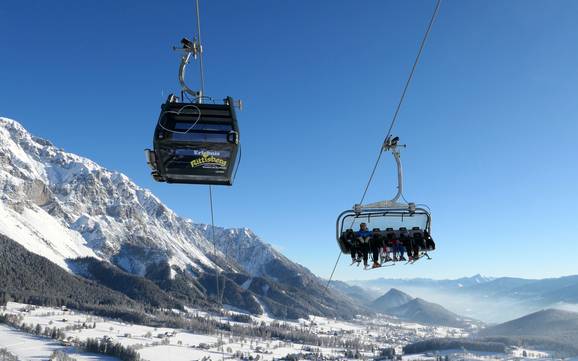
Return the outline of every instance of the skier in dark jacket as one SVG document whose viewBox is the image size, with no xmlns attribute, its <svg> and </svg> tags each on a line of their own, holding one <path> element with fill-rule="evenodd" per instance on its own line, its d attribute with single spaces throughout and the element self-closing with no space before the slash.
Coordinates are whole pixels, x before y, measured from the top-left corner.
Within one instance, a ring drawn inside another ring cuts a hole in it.
<svg viewBox="0 0 578 361">
<path fill-rule="evenodd" d="M 341 240 L 342 244 L 344 244 L 349 251 L 352 261 L 351 265 L 352 264 L 358 261 L 358 243 L 356 234 L 351 229 L 347 229 L 341 236 Z"/>
<path fill-rule="evenodd" d="M 408 260 L 411 261 L 413 260 L 413 245 L 412 238 L 410 238 L 408 232 L 405 230 L 401 230 L 400 233 L 399 240 L 401 244 L 405 249 L 408 255 Z M 402 260 L 406 260 L 405 259 L 402 255 Z"/>
<path fill-rule="evenodd" d="M 415 260 L 419 259 L 420 255 L 420 250 L 425 250 L 426 247 L 424 238 L 421 232 L 414 232 L 412 239 L 413 255 L 414 260 Z"/>
<path fill-rule="evenodd" d="M 424 230 L 424 234 L 426 249 L 429 250 L 435 250 L 435 243 L 433 239 L 427 230 Z"/>
<path fill-rule="evenodd" d="M 384 244 L 384 240 L 383 236 L 382 236 L 379 228 L 374 228 L 372 232 L 371 238 L 370 241 L 370 247 L 372 252 L 372 256 L 373 264 L 372 268 L 376 268 L 381 266 L 379 259 L 380 250 L 383 248 Z"/>
</svg>

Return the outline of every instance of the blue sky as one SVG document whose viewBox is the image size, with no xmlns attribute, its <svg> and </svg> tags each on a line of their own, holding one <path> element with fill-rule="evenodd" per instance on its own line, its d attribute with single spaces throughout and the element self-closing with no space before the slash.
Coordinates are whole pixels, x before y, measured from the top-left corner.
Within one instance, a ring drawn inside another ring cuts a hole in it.
<svg viewBox="0 0 578 361">
<path fill-rule="evenodd" d="M 406 199 L 429 204 L 433 211 L 433 232 L 439 248 L 433 261 L 369 272 L 349 268 L 346 256 L 335 273 L 338 279 L 430 277 L 445 278 L 476 274 L 545 277 L 576 273 L 575 255 L 578 250 L 576 231 L 578 128 L 578 1 L 483 1 L 445 0 L 394 130 L 409 147 L 402 154 L 406 171 Z M 358 202 L 435 1 L 340 1 L 202 0 L 207 95 L 242 98 L 246 107 L 240 114 L 243 161 L 234 187 L 215 189 L 216 222 L 221 226 L 248 226 L 291 258 L 322 276 L 328 276 L 339 251 L 333 236 L 336 214 Z M 178 213 L 203 223 L 209 220 L 207 187 L 158 184 L 150 179 L 142 149 L 149 147 L 161 103 L 169 92 L 177 90 L 178 55 L 170 49 L 184 36 L 193 37 L 193 1 L 7 1 L 0 2 L 0 115 L 20 120 L 32 133 L 47 138 L 68 151 L 84 155 L 109 168 L 122 171 L 139 184 L 150 189 Z M 366 200 L 388 199 L 395 193 L 393 160 L 385 157 Z"/>
</svg>

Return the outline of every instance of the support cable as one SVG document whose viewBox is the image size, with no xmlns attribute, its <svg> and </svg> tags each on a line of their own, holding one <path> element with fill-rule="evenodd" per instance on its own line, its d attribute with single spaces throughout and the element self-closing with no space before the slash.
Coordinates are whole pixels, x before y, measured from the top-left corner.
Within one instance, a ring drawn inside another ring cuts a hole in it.
<svg viewBox="0 0 578 361">
<path fill-rule="evenodd" d="M 199 46 L 199 60 L 200 82 L 200 95 L 198 100 L 201 104 L 205 93 L 205 77 L 204 70 L 203 53 L 203 49 L 201 31 L 200 9 L 199 4 L 199 0 L 196 0 L 196 16 L 197 38 Z"/>
<path fill-rule="evenodd" d="M 439 12 L 442 0 L 436 0 L 436 4 L 421 42 L 410 72 L 406 81 L 387 132 L 384 140 L 384 144 L 390 136 L 393 129 L 396 124 L 398 117 L 406 95 L 413 78 L 416 69 L 430 34 L 431 30 Z M 372 170 L 368 181 L 365 187 L 361 201 L 359 204 L 363 204 L 365 197 L 374 177 L 375 173 L 384 150 L 383 143 L 380 148 L 377 160 Z"/>
<path fill-rule="evenodd" d="M 210 210 L 211 220 L 211 241 L 213 245 L 213 254 L 215 261 L 217 257 L 217 248 L 215 240 L 214 212 L 213 200 L 212 191 L 212 185 L 208 185 L 209 193 Z M 217 266 L 215 270 L 216 274 L 216 299 L 220 306 L 221 304 L 219 279 L 220 277 L 220 267 Z"/>
<path fill-rule="evenodd" d="M 216 284 L 216 301 L 220 308 L 219 313 L 220 314 L 219 321 L 219 328 L 222 327 L 223 298 L 224 296 L 225 283 L 226 281 L 224 276 L 223 278 L 223 284 L 222 291 L 220 291 L 221 287 L 220 286 L 221 270 L 219 265 L 215 264 Z M 217 249 L 215 239 L 214 211 L 212 191 L 212 185 L 209 185 L 209 199 L 210 203 L 211 225 L 211 240 L 213 244 L 213 262 L 215 262 L 217 258 Z M 220 333 L 221 341 L 218 346 L 221 347 L 222 360 L 224 361 L 225 357 L 224 352 L 224 337 L 222 329 Z"/>
<path fill-rule="evenodd" d="M 415 71 L 420 59 L 422 53 L 427 41 L 433 25 L 438 15 L 442 0 L 436 0 L 436 4 L 425 33 L 421 41 L 419 49 L 415 59 L 411 70 L 407 79 L 400 98 L 392 119 L 391 123 L 386 134 L 385 140 L 391 135 L 391 132 L 396 123 L 398 115 L 406 95 L 408 89 L 413 78 Z"/>
<path fill-rule="evenodd" d="M 441 0 L 437 0 L 431 17 L 428 24 L 427 28 L 421 41 L 419 49 L 408 77 L 406 81 L 401 95 L 395 111 L 383 142 L 388 139 L 396 123 L 397 119 L 408 89 L 414 76 L 415 71 L 428 38 L 432 27 L 439 12 Z M 380 147 L 379 154 L 370 174 L 369 178 L 364 190 L 359 204 L 363 204 L 364 201 L 377 169 L 384 150 L 383 143 Z M 340 251 L 337 258 L 330 276 L 326 284 L 323 292 L 323 296 L 326 295 L 338 264 L 343 253 Z M 310 323 L 308 332 L 310 333 L 316 317 L 315 314 Z M 352 227 L 354 221 L 352 221 Z"/>
<path fill-rule="evenodd" d="M 203 56 L 203 51 L 201 29 L 200 9 L 199 0 L 195 0 L 196 16 L 196 22 L 197 38 L 199 49 L 199 61 L 200 83 L 200 93 L 197 99 L 199 104 L 203 102 L 205 91 L 205 76 Z M 221 309 L 219 311 L 221 315 L 220 318 L 220 323 L 219 327 L 222 327 L 223 300 L 226 281 L 223 276 L 223 286 L 221 291 L 220 283 L 221 269 L 217 263 L 215 269 L 216 279 L 216 299 Z M 213 244 L 214 259 L 214 263 L 217 258 L 217 249 L 215 239 L 214 208 L 212 190 L 212 185 L 209 185 L 210 215 L 211 213 L 211 240 Z M 220 343 L 222 360 L 225 361 L 224 346 L 224 339 L 222 329 L 221 331 L 221 341 Z"/>
</svg>

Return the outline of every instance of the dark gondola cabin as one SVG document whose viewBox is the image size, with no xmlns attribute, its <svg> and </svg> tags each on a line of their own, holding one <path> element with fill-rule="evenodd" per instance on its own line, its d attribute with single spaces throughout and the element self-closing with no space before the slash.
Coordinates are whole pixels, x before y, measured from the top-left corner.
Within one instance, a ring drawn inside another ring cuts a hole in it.
<svg viewBox="0 0 578 361">
<path fill-rule="evenodd" d="M 154 150 L 146 150 L 147 161 L 152 170 L 151 174 L 156 181 L 174 183 L 223 185 L 232 185 L 237 162 L 239 147 L 239 131 L 232 97 L 226 98 L 223 104 L 201 103 L 185 103 L 179 102 L 177 97 L 171 95 L 161 107 L 161 111 L 154 134 L 153 144 Z"/>
</svg>

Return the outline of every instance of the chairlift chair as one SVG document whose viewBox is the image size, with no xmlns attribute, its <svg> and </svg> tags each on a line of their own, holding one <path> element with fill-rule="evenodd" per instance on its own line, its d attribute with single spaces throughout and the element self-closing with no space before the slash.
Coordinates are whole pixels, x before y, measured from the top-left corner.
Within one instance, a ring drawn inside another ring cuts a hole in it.
<svg viewBox="0 0 578 361">
<path fill-rule="evenodd" d="M 395 159 L 397 167 L 397 173 L 398 189 L 397 193 L 393 199 L 363 205 L 359 204 L 354 205 L 351 209 L 346 210 L 338 216 L 336 224 L 336 237 L 338 245 L 343 253 L 350 254 L 350 247 L 347 235 L 359 228 L 359 223 L 366 223 L 369 229 L 375 228 L 379 228 L 384 238 L 389 234 L 395 234 L 395 238 L 399 238 L 402 232 L 412 237 L 414 233 L 426 231 L 431 235 L 431 214 L 429 208 L 425 205 L 417 205 L 412 202 L 401 202 L 399 198 L 403 198 L 403 170 L 401 161 L 399 147 L 405 147 L 398 144 L 399 137 L 392 138 L 388 137 L 384 143 L 384 150 L 391 152 Z"/>
</svg>

